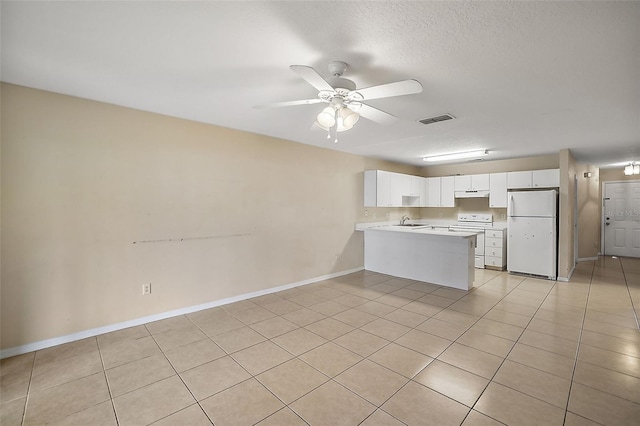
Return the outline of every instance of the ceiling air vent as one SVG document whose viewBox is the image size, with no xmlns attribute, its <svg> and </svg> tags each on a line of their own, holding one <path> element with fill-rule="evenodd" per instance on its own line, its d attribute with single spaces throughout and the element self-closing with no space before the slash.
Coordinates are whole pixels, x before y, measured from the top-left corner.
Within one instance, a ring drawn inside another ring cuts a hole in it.
<svg viewBox="0 0 640 426">
<path fill-rule="evenodd" d="M 450 114 L 444 114 L 444 115 L 418 120 L 421 123 L 426 125 L 435 123 L 448 120 L 454 119 L 455 117 Z"/>
</svg>

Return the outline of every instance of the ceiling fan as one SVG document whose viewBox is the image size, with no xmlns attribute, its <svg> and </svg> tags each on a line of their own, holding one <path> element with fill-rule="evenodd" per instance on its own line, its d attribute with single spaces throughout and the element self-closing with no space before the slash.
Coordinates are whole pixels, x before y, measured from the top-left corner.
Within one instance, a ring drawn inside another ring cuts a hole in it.
<svg viewBox="0 0 640 426">
<path fill-rule="evenodd" d="M 325 103 L 329 104 L 317 116 L 314 126 L 329 132 L 328 139 L 333 128 L 338 133 L 352 128 L 361 116 L 379 124 L 391 124 L 399 119 L 395 116 L 363 103 L 369 100 L 419 93 L 423 90 L 422 85 L 416 80 L 412 79 L 358 89 L 353 81 L 342 77 L 348 66 L 345 62 L 333 61 L 328 66 L 332 78 L 326 80 L 312 67 L 300 65 L 291 65 L 290 68 L 311 85 L 319 91 L 317 98 L 293 101 L 281 102 L 258 106 L 255 108 L 268 108 Z"/>
</svg>

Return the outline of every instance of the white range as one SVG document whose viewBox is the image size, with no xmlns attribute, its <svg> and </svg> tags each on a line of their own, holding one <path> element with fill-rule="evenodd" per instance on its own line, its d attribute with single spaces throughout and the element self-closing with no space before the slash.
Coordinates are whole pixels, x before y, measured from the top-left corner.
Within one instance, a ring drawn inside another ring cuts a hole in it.
<svg viewBox="0 0 640 426">
<path fill-rule="evenodd" d="M 457 224 L 449 227 L 450 231 L 463 232 L 472 232 L 476 234 L 475 260 L 474 263 L 476 268 L 485 269 L 485 230 L 493 228 L 493 216 L 489 214 L 459 213 Z"/>
</svg>

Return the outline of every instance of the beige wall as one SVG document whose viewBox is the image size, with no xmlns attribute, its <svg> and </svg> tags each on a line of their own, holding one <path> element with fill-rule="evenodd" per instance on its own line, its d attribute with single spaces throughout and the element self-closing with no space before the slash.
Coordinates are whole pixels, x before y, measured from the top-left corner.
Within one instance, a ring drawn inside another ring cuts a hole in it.
<svg viewBox="0 0 640 426">
<path fill-rule="evenodd" d="M 354 225 L 363 215 L 363 171 L 380 165 L 374 160 L 291 142 L 2 83 L 2 195 L 1 348 L 5 349 L 61 336 L 361 267 L 363 263 L 362 233 L 354 232 Z M 152 295 L 141 296 L 142 284 L 152 283 Z M 386 163 L 384 168 L 410 171 L 403 166 Z"/>
<path fill-rule="evenodd" d="M 624 167 L 618 167 L 612 168 L 600 169 L 600 183 L 606 182 L 617 181 L 636 180 L 640 179 L 640 175 L 624 175 Z"/>
<path fill-rule="evenodd" d="M 558 257 L 558 278 L 568 278 L 573 271 L 575 264 L 574 231 L 574 213 L 576 204 L 575 195 L 576 193 L 574 179 L 576 175 L 576 163 L 574 157 L 568 149 L 560 150 L 559 156 L 560 170 L 559 206 Z"/>
<path fill-rule="evenodd" d="M 457 164 L 428 166 L 422 168 L 422 176 L 429 177 L 456 175 L 460 175 L 501 172 L 546 169 L 555 169 L 559 168 L 559 158 L 558 154 L 549 154 L 551 155 L 517 158 L 505 160 L 483 161 L 475 161 Z"/>
<path fill-rule="evenodd" d="M 600 224 L 601 220 L 600 173 L 600 168 L 590 165 L 576 164 L 576 168 L 578 188 L 578 259 L 586 259 L 596 257 L 600 252 Z M 588 172 L 592 173 L 591 178 L 583 175 Z"/>
</svg>

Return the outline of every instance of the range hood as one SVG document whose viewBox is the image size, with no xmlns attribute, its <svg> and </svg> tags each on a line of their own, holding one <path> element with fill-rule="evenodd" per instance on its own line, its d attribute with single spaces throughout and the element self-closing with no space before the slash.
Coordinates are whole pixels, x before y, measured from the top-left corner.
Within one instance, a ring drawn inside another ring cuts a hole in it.
<svg viewBox="0 0 640 426">
<path fill-rule="evenodd" d="M 484 198 L 489 197 L 489 190 L 479 190 L 475 191 L 455 191 L 455 198 Z"/>
</svg>

